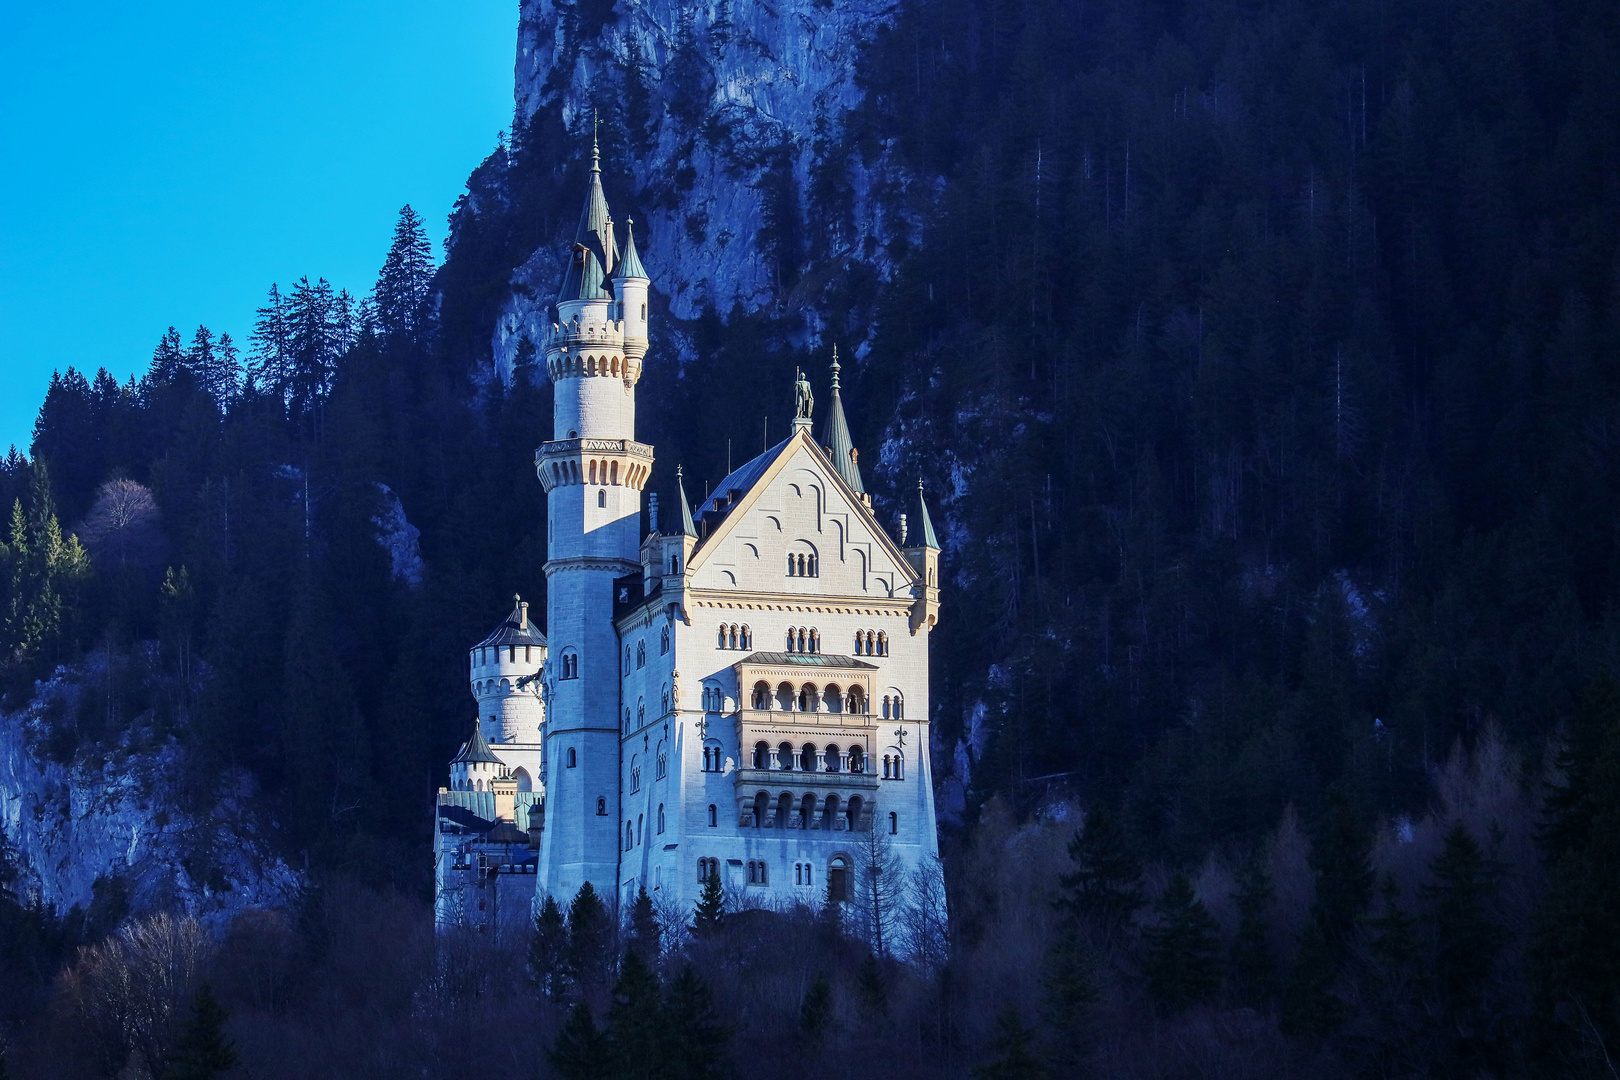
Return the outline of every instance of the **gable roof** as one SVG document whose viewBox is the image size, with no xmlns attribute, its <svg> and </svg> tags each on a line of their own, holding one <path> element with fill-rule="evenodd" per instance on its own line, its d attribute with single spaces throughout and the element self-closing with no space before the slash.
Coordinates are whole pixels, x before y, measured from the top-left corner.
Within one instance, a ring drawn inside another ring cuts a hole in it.
<svg viewBox="0 0 1620 1080">
<path fill-rule="evenodd" d="M 917 571 L 867 506 L 862 495 L 851 488 L 810 434 L 807 427 L 798 427 L 786 440 L 732 472 L 700 510 L 700 520 L 710 514 L 719 515 L 708 536 L 701 541 L 688 561 L 688 570 L 695 570 L 701 566 L 709 552 L 715 549 L 736 521 L 745 516 L 758 500 L 759 494 L 781 471 L 801 446 L 827 470 L 829 483 L 840 489 L 840 495 L 852 512 L 865 522 L 870 533 L 908 583 L 914 584 L 918 579 Z M 740 493 L 723 507 L 715 500 L 734 489 Z"/>
</svg>

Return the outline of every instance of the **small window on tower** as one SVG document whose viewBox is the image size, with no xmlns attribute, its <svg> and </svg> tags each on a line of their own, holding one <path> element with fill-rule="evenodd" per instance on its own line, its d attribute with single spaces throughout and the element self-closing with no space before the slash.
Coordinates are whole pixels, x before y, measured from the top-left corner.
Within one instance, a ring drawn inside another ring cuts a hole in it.
<svg viewBox="0 0 1620 1080">
<path fill-rule="evenodd" d="M 600 489 L 598 492 L 598 507 L 605 508 L 606 504 L 606 494 L 605 489 Z"/>
</svg>

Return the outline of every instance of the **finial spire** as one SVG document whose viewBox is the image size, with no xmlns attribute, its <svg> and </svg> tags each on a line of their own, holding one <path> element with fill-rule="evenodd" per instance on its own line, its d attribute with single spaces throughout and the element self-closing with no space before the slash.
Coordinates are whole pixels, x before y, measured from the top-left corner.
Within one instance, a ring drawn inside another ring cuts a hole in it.
<svg viewBox="0 0 1620 1080">
<path fill-rule="evenodd" d="M 599 118 L 597 110 L 593 107 L 593 140 L 592 161 L 591 172 L 600 173 L 599 152 L 599 139 L 598 135 L 599 123 Z"/>
<path fill-rule="evenodd" d="M 682 467 L 678 463 L 676 476 L 677 480 L 677 496 L 681 507 L 682 523 L 682 535 L 690 537 L 697 537 L 697 531 L 693 520 L 689 502 L 684 493 L 684 487 Z"/>
<path fill-rule="evenodd" d="M 839 377 L 841 369 L 838 360 L 837 344 L 835 342 L 832 348 L 831 375 L 832 389 L 836 392 L 840 387 Z"/>
</svg>

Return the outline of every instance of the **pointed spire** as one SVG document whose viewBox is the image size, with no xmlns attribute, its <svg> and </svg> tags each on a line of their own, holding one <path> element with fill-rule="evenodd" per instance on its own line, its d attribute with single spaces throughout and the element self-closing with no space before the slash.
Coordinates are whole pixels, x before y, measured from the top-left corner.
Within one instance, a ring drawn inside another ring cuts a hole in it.
<svg viewBox="0 0 1620 1080">
<path fill-rule="evenodd" d="M 934 530 L 924 496 L 922 479 L 919 477 L 912 513 L 917 534 L 922 547 L 939 550 L 940 546 Z"/>
<path fill-rule="evenodd" d="M 689 502 L 684 493 L 684 488 L 682 468 L 678 464 L 677 469 L 677 498 L 681 508 L 682 522 L 682 535 L 695 538 L 697 534 Z"/>
<path fill-rule="evenodd" d="M 451 764 L 492 763 L 500 764 L 500 760 L 492 752 L 482 733 L 479 721 L 475 718 L 473 735 L 461 749 Z"/>
<path fill-rule="evenodd" d="M 627 235 L 626 246 L 618 264 L 613 273 L 614 279 L 639 278 L 647 278 L 648 276 L 639 258 L 633 235 L 633 219 L 627 219 Z"/>
<path fill-rule="evenodd" d="M 593 115 L 593 150 L 586 203 L 569 257 L 558 299 L 562 301 L 577 300 L 607 299 L 609 295 L 603 285 L 618 262 L 618 251 L 609 210 L 602 187 L 598 143 L 594 133 L 595 119 Z"/>
<path fill-rule="evenodd" d="M 831 365 L 832 378 L 831 397 L 828 418 L 822 429 L 820 441 L 830 457 L 834 467 L 844 481 L 858 494 L 865 494 L 856 454 L 841 402 L 840 381 L 840 367 L 835 344 Z"/>
</svg>

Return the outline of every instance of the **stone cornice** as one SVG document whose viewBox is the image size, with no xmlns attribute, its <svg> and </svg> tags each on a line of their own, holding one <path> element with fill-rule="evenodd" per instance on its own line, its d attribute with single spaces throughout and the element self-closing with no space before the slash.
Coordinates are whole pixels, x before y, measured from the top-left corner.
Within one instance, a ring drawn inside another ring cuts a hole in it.
<svg viewBox="0 0 1620 1080">
<path fill-rule="evenodd" d="M 722 610 L 751 610 L 856 615 L 903 618 L 908 617 L 912 606 L 911 599 L 878 599 L 863 597 L 808 597 L 797 594 L 781 594 L 750 592 L 734 593 L 730 591 L 689 589 L 683 590 L 689 607 Z"/>
<path fill-rule="evenodd" d="M 548 579 L 555 574 L 572 571 L 604 571 L 611 572 L 618 576 L 625 576 L 640 570 L 640 564 L 629 560 L 592 556 L 579 556 L 547 560 L 544 571 Z"/>
</svg>

